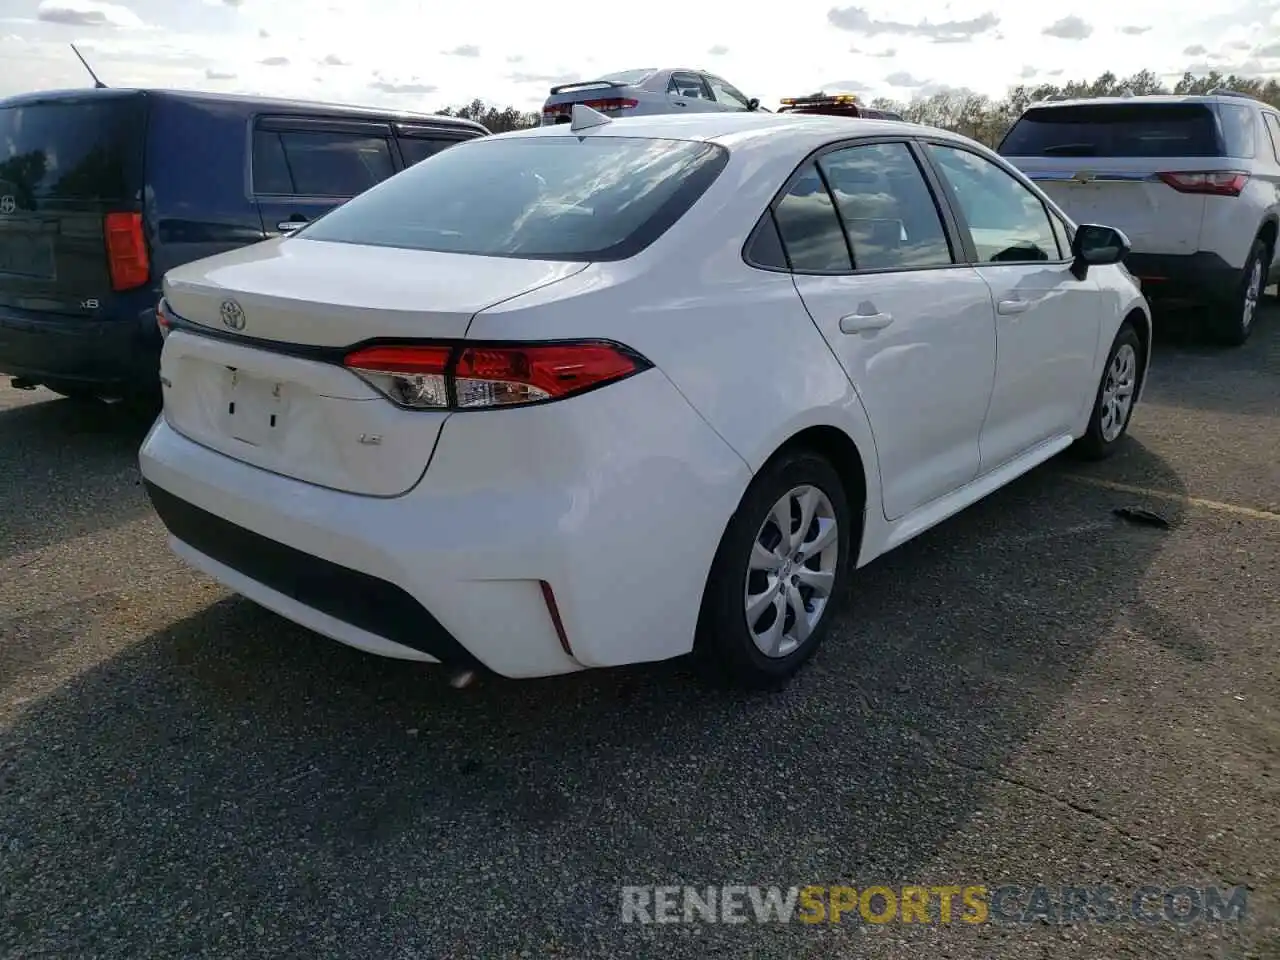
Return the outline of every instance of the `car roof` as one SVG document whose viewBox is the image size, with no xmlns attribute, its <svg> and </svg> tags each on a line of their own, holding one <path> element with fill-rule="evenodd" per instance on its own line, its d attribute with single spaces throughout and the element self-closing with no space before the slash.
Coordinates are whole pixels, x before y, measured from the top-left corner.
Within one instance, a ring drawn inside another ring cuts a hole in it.
<svg viewBox="0 0 1280 960">
<path fill-rule="evenodd" d="M 1256 102 L 1253 97 L 1237 94 L 1153 94 L 1149 95 L 1090 97 L 1038 101 L 1030 105 L 1028 109 L 1067 107 L 1083 105 L 1112 105 L 1200 103 L 1225 102 L 1229 103 Z"/>
<path fill-rule="evenodd" d="M 94 88 L 90 87 L 31 92 L 0 99 L 0 108 L 91 99 L 104 99 L 133 96 L 141 94 L 200 103 L 228 103 L 243 104 L 259 111 L 321 115 L 340 115 L 346 117 L 434 124 L 488 132 L 481 124 L 470 120 L 436 114 L 329 102 L 188 90 L 175 90 L 155 88 Z"/>
<path fill-rule="evenodd" d="M 609 123 L 573 133 L 569 123 L 535 127 L 499 134 L 493 138 L 576 136 L 621 137 L 713 141 L 730 147 L 752 142 L 785 144 L 787 150 L 814 149 L 832 140 L 880 135 L 931 135 L 967 143 L 966 138 L 943 130 L 903 121 L 810 114 L 747 112 L 726 112 L 689 114 L 657 114 L 613 119 Z M 785 141 L 771 139 L 781 134 L 789 135 Z"/>
</svg>

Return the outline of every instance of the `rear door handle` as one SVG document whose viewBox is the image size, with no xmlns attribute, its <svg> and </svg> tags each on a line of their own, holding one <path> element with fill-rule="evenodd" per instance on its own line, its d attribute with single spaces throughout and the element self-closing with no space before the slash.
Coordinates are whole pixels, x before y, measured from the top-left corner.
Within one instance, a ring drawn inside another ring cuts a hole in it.
<svg viewBox="0 0 1280 960">
<path fill-rule="evenodd" d="M 998 314 L 1007 316 L 1020 314 L 1026 311 L 1031 305 L 1029 301 L 1018 299 L 1000 300 L 997 305 Z"/>
<path fill-rule="evenodd" d="M 306 225 L 306 221 L 300 220 L 293 220 L 289 221 L 283 221 L 277 224 L 277 228 L 283 233 L 290 233 L 297 230 Z"/>
<path fill-rule="evenodd" d="M 877 313 L 873 314 L 853 314 L 842 317 L 839 322 L 839 330 L 845 334 L 852 334 L 876 331 L 886 328 L 893 322 L 893 316 L 887 313 Z"/>
</svg>

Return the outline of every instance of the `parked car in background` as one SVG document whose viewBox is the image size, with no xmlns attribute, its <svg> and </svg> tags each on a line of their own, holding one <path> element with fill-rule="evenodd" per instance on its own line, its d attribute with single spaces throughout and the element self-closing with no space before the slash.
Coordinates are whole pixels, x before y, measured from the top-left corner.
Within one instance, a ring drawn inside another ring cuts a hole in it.
<svg viewBox="0 0 1280 960">
<path fill-rule="evenodd" d="M 1222 89 L 1208 95 L 1184 96 L 1157 95 L 1067 100 L 1035 104 L 1020 117 L 1001 143 L 998 151 L 1033 179 L 1078 221 L 1102 218 L 1124 230 L 1134 247 L 1126 262 L 1151 300 L 1187 300 L 1205 307 L 1207 332 L 1230 345 L 1243 344 L 1253 328 L 1259 300 L 1280 256 L 1276 227 L 1280 224 L 1280 114 L 1271 105 Z"/>
<path fill-rule="evenodd" d="M 898 113 L 863 106 L 857 96 L 852 94 L 826 94 L 821 92 L 813 95 L 783 99 L 778 112 L 816 115 L 858 117 L 866 119 L 884 119 L 900 121 L 904 118 Z"/>
<path fill-rule="evenodd" d="M 45 386 L 66 396 L 144 397 L 157 392 L 160 343 L 154 318 L 163 273 L 174 266 L 291 231 L 378 182 L 449 145 L 488 133 L 483 126 L 466 120 L 356 107 L 200 93 L 151 90 L 88 89 L 28 94 L 0 101 L 0 370 L 21 387 Z"/>
<path fill-rule="evenodd" d="M 986 148 L 957 135 L 908 124 L 749 112 L 611 119 L 577 106 L 572 120 L 463 143 L 370 190 L 295 234 L 171 270 L 164 283 L 164 408 L 139 453 L 146 488 L 179 556 L 249 598 L 327 636 L 376 654 L 524 678 L 695 654 L 706 668 L 748 686 L 787 678 L 815 652 L 851 573 L 1069 447 L 1103 458 L 1120 445 L 1145 381 L 1152 332 L 1146 302 L 1120 262 L 1127 244 L 1113 228 L 1072 224 L 1033 185 Z"/>
<path fill-rule="evenodd" d="M 542 113 L 542 125 L 569 122 L 572 106 L 579 102 L 610 117 L 696 112 L 753 111 L 759 108 L 759 99 L 749 98 L 720 77 L 705 71 L 683 68 L 645 68 L 608 74 L 599 79 L 562 84 L 551 88 Z"/>
</svg>

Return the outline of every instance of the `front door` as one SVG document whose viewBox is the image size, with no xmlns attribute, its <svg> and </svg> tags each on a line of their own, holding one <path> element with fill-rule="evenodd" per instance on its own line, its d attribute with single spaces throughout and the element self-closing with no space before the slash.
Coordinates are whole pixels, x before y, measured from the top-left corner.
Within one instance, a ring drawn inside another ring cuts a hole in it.
<svg viewBox="0 0 1280 960">
<path fill-rule="evenodd" d="M 873 142 L 838 148 L 805 165 L 774 210 L 802 300 L 863 401 L 872 427 L 881 476 L 884 516 L 892 521 L 974 480 L 980 467 L 978 439 L 993 384 L 996 350 L 991 298 L 984 280 L 954 252 L 934 197 L 909 146 L 904 142 Z"/>
<path fill-rule="evenodd" d="M 963 147 L 932 142 L 924 148 L 954 197 L 957 217 L 972 239 L 978 273 L 989 286 L 996 313 L 998 357 L 995 388 L 981 438 L 982 473 L 989 472 L 1041 443 L 1068 433 L 1083 422 L 1097 386 L 1094 368 L 1099 346 L 1102 304 L 1093 278 L 1078 279 L 1072 272 L 1067 228 L 1028 187 L 995 163 Z"/>
</svg>

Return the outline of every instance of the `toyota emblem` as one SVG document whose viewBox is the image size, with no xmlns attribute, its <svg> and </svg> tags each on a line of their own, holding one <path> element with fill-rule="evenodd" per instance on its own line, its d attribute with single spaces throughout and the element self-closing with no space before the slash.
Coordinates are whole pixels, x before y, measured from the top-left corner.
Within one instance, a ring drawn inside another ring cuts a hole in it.
<svg viewBox="0 0 1280 960">
<path fill-rule="evenodd" d="M 234 300 L 226 300 L 221 303 L 220 312 L 221 320 L 226 327 L 236 331 L 242 330 L 246 323 L 245 315 L 240 305 Z"/>
<path fill-rule="evenodd" d="M 0 214 L 8 215 L 16 212 L 17 206 L 15 197 L 11 195 L 6 195 L 0 198 Z"/>
</svg>

